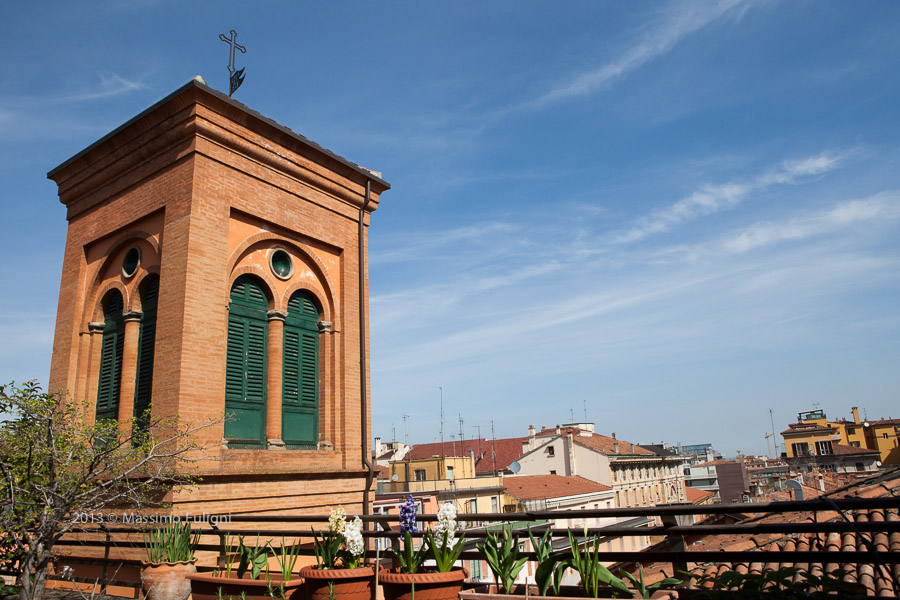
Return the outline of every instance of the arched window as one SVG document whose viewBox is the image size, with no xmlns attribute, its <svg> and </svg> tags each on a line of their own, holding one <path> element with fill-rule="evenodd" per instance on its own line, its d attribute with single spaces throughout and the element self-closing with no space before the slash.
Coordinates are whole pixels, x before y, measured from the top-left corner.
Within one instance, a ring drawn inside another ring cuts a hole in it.
<svg viewBox="0 0 900 600">
<path fill-rule="evenodd" d="M 124 337 L 123 302 L 121 294 L 117 291 L 112 291 L 107 296 L 104 303 L 104 327 L 102 336 L 101 359 L 99 372 L 98 391 L 96 410 L 96 419 L 118 419 L 118 410 Z"/>
<path fill-rule="evenodd" d="M 142 313 L 140 325 L 139 341 L 135 387 L 134 414 L 140 424 L 147 424 L 149 417 L 146 413 L 150 406 L 152 387 L 155 346 L 155 338 L 157 315 L 157 305 L 159 285 L 159 277 L 151 276 L 143 284 L 141 294 Z"/>
<path fill-rule="evenodd" d="M 265 448 L 265 438 L 267 334 L 268 329 L 267 318 L 268 300 L 261 286 L 251 276 L 240 276 L 231 289 L 229 310 L 226 371 L 225 411 L 229 418 L 225 425 L 225 434 L 231 448 Z"/>
<path fill-rule="evenodd" d="M 284 327 L 283 355 L 282 436 L 286 449 L 316 449 L 318 438 L 318 351 L 319 340 L 318 323 L 320 315 L 312 296 L 305 292 L 301 291 L 292 295 L 288 303 L 288 309 Z"/>
</svg>

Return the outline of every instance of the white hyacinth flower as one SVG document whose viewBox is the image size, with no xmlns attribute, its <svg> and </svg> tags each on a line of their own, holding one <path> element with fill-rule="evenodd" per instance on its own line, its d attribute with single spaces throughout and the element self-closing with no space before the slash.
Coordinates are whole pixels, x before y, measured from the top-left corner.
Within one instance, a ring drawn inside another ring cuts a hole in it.
<svg viewBox="0 0 900 600">
<path fill-rule="evenodd" d="M 456 538 L 457 525 L 456 521 L 457 511 L 456 507 L 450 502 L 447 502 L 442 505 L 437 514 L 438 522 L 435 528 L 435 535 L 438 543 L 447 547 L 451 547 L 455 544 Z"/>
<path fill-rule="evenodd" d="M 346 524 L 346 513 L 342 506 L 330 511 L 328 526 L 330 532 L 342 533 L 344 531 Z"/>
<path fill-rule="evenodd" d="M 360 556 L 364 551 L 364 542 L 362 532 L 363 523 L 357 515 L 354 520 L 346 523 L 343 532 L 345 546 L 349 553 L 354 556 Z"/>
</svg>

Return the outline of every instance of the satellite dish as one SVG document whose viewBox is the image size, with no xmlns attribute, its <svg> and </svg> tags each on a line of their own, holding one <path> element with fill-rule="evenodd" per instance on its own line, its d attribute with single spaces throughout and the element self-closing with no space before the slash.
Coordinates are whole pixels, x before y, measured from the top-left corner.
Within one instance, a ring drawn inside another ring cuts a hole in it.
<svg viewBox="0 0 900 600">
<path fill-rule="evenodd" d="M 395 482 L 398 481 L 399 477 L 397 474 L 393 474 L 391 477 L 391 481 Z"/>
<path fill-rule="evenodd" d="M 517 473 L 521 470 L 521 465 L 516 461 L 514 461 L 509 464 L 509 469 L 512 473 L 516 474 Z"/>
</svg>

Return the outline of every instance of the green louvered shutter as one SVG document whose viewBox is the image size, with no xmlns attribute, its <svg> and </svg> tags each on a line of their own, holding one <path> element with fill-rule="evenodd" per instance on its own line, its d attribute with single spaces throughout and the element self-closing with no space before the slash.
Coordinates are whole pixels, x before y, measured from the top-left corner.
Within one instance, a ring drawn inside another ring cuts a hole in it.
<svg viewBox="0 0 900 600">
<path fill-rule="evenodd" d="M 102 336 L 101 353 L 101 361 L 99 373 L 96 419 L 117 419 L 124 338 L 123 303 L 121 295 L 116 292 L 108 301 L 104 309 L 104 328 Z"/>
<path fill-rule="evenodd" d="M 282 404 L 282 438 L 288 449 L 315 449 L 318 438 L 318 328 L 319 312 L 311 298 L 303 291 L 292 296 L 288 304 L 288 314 L 285 321 L 284 336 L 283 389 Z"/>
<path fill-rule="evenodd" d="M 155 277 L 145 288 L 142 295 L 142 309 L 143 313 L 141 318 L 135 389 L 134 414 L 139 424 L 146 425 L 149 415 L 144 415 L 150 406 L 151 400 L 155 348 L 159 279 Z"/>
<path fill-rule="evenodd" d="M 240 277 L 233 285 L 229 310 L 226 367 L 226 413 L 233 417 L 225 423 L 225 437 L 230 439 L 229 446 L 236 448 L 265 448 L 266 370 L 268 326 L 266 316 L 268 301 L 261 287 L 250 277 Z"/>
</svg>

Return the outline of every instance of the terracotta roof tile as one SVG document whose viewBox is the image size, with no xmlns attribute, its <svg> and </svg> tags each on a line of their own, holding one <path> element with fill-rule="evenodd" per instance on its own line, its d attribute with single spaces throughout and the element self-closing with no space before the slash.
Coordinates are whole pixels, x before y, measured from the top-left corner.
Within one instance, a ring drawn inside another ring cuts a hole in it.
<svg viewBox="0 0 900 600">
<path fill-rule="evenodd" d="M 512 476 L 503 478 L 503 485 L 506 489 L 507 494 L 521 500 L 534 500 L 570 496 L 611 490 L 611 487 L 576 476 L 544 475 L 533 475 L 531 476 Z"/>
<path fill-rule="evenodd" d="M 597 434 L 595 434 L 590 437 L 573 437 L 575 443 L 596 450 L 605 455 L 629 455 L 656 456 L 655 453 L 642 447 L 623 440 Z"/>
<path fill-rule="evenodd" d="M 748 541 L 761 550 L 792 552 L 820 551 L 869 552 L 867 544 L 871 543 L 879 553 L 900 552 L 900 532 L 877 532 L 860 536 L 854 532 L 823 534 L 769 534 L 750 537 L 738 535 L 701 536 L 692 540 L 690 551 L 742 550 L 749 548 Z M 795 567 L 801 571 L 817 574 L 838 571 L 845 582 L 862 584 L 869 595 L 892 595 L 900 582 L 900 570 L 872 564 L 838 564 L 815 562 L 808 564 L 792 564 L 788 562 L 773 562 L 764 564 L 755 562 L 750 565 L 750 572 L 765 572 L 787 567 Z M 896 496 L 900 483 L 900 468 L 896 470 L 854 483 L 827 495 L 835 498 Z M 821 511 L 815 515 L 811 513 L 770 514 L 751 518 L 748 522 L 762 523 L 785 522 L 823 522 L 833 520 L 843 520 L 843 516 L 833 511 Z M 858 510 L 851 516 L 855 522 L 900 522 L 900 508 Z M 741 572 L 747 567 L 741 563 L 719 563 L 715 564 L 691 564 L 688 569 L 699 575 L 721 574 L 730 570 Z M 663 578 L 661 563 L 644 564 L 645 582 L 650 584 Z M 798 583 L 804 579 L 800 573 L 793 578 Z M 663 543 L 647 549 L 652 550 L 662 549 Z"/>
<path fill-rule="evenodd" d="M 455 447 L 455 455 L 460 456 L 467 456 L 471 450 L 475 459 L 476 472 L 480 474 L 492 472 L 495 468 L 499 471 L 506 470 L 511 462 L 522 455 L 522 443 L 528 438 L 523 437 L 493 440 L 477 439 L 460 441 L 452 442 L 419 444 L 413 445 L 404 460 L 414 460 L 430 458 L 434 456 L 453 456 Z M 492 458 L 492 448 L 495 455 Z"/>
<path fill-rule="evenodd" d="M 741 464 L 735 461 L 719 460 L 715 460 L 707 462 L 700 463 L 693 466 L 713 466 L 722 465 Z"/>
<path fill-rule="evenodd" d="M 702 490 L 688 486 L 685 486 L 687 500 L 694 504 L 698 504 L 707 499 L 714 497 L 714 493 L 710 491 Z"/>
</svg>

